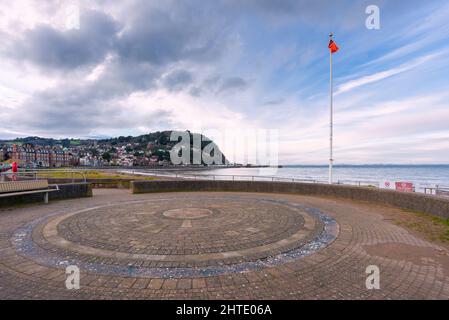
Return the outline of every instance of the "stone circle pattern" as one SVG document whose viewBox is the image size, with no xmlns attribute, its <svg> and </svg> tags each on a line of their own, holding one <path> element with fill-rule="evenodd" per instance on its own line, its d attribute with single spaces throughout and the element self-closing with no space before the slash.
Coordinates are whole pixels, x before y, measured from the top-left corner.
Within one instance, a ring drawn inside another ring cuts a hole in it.
<svg viewBox="0 0 449 320">
<path fill-rule="evenodd" d="M 184 192 L 133 195 L 125 190 L 95 189 L 93 198 L 53 201 L 46 205 L 31 205 L 0 209 L 0 299 L 280 299 L 449 299 L 449 251 L 446 246 L 431 241 L 395 223 L 395 221 L 408 221 L 414 214 L 390 207 L 335 198 L 295 195 L 225 192 Z M 77 265 L 80 269 L 80 290 L 66 289 L 67 265 Z M 381 271 L 380 290 L 368 290 L 366 267 L 377 265 Z M 159 246 L 151 246 L 153 240 Z"/>
<path fill-rule="evenodd" d="M 163 278 L 199 277 L 203 276 L 227 274 L 259 269 L 281 264 L 309 255 L 332 242 L 337 237 L 338 227 L 335 220 L 314 209 L 283 201 L 256 199 L 243 199 L 227 197 L 219 199 L 207 199 L 163 199 L 132 202 L 101 206 L 68 213 L 51 215 L 32 221 L 15 232 L 13 242 L 18 252 L 48 266 L 77 265 L 88 271 L 109 275 L 128 276 L 155 276 Z"/>
</svg>

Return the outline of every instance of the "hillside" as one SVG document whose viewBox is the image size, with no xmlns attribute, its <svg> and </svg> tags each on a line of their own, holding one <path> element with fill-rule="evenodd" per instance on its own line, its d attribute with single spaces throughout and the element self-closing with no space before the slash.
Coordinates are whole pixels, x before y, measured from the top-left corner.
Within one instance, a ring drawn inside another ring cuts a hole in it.
<svg viewBox="0 0 449 320">
<path fill-rule="evenodd" d="M 29 145 L 36 147 L 50 147 L 61 146 L 70 149 L 79 149 L 88 150 L 94 154 L 101 154 L 106 151 L 111 150 L 115 150 L 120 147 L 126 146 L 134 154 L 143 154 L 151 150 L 153 155 L 157 156 L 162 160 L 170 161 L 169 151 L 179 142 L 175 141 L 170 141 L 170 136 L 173 131 L 159 131 L 138 136 L 122 136 L 114 138 L 102 139 L 59 139 L 36 137 L 30 137 L 18 138 L 11 140 L 0 140 L 0 147 L 6 145 L 16 144 L 20 146 Z M 190 144 L 191 160 L 194 151 L 196 151 L 193 145 L 194 137 L 202 139 L 201 147 L 202 149 L 212 143 L 208 138 L 200 134 L 190 132 Z M 223 163 L 227 163 L 226 157 L 223 154 Z M 221 150 L 217 146 L 215 149 Z"/>
</svg>

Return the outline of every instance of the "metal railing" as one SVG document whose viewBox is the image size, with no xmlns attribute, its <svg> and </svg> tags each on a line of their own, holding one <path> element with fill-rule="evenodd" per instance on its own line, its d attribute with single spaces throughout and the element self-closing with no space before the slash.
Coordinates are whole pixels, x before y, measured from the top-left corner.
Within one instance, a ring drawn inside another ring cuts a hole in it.
<svg viewBox="0 0 449 320">
<path fill-rule="evenodd" d="M 283 182 L 292 182 L 313 183 L 319 183 L 319 180 L 306 179 L 302 179 L 286 177 L 261 176 L 247 175 L 227 175 L 205 174 L 175 174 L 174 177 L 179 178 L 199 180 L 213 180 L 236 181 L 260 181 Z"/>
<path fill-rule="evenodd" d="M 436 195 L 449 197 L 449 186 L 443 186 L 438 185 L 434 186 L 425 186 L 423 189 L 425 194 Z"/>
<path fill-rule="evenodd" d="M 286 182 L 328 184 L 328 182 L 324 180 L 300 178 L 285 177 L 265 176 L 243 175 L 233 175 L 211 174 L 200 174 L 188 173 L 166 172 L 144 171 L 126 170 L 122 170 L 117 172 L 135 175 L 153 176 L 156 177 L 171 178 L 195 180 L 214 180 L 237 181 L 259 181 L 282 182 Z M 416 183 L 414 186 L 414 192 L 418 192 L 438 196 L 449 197 L 449 186 L 422 184 Z M 380 182 L 371 180 L 339 180 L 334 184 L 339 185 L 348 185 L 362 187 L 367 187 L 380 188 Z"/>
<path fill-rule="evenodd" d="M 9 171 L 0 173 L 0 182 L 13 181 L 33 180 L 48 179 L 67 179 L 73 182 L 80 177 L 84 182 L 88 181 L 84 172 L 79 170 L 61 169 L 39 169 L 37 170 L 20 170 L 17 172 L 13 172 Z"/>
<path fill-rule="evenodd" d="M 361 181 L 355 180 L 339 180 L 338 179 L 337 184 L 346 185 L 350 185 L 362 187 L 362 186 L 369 187 L 374 187 L 378 188 L 380 187 L 380 183 L 376 181 L 364 180 L 359 180 Z"/>
<path fill-rule="evenodd" d="M 166 172 L 160 173 L 152 171 L 147 171 L 123 170 L 122 173 L 137 175 L 153 176 L 157 177 L 176 178 L 199 180 L 216 180 L 239 181 L 260 181 L 283 182 L 312 183 L 316 183 L 327 184 L 328 182 L 324 180 L 305 178 L 284 177 L 280 176 L 240 175 L 207 174 L 179 173 L 168 173 Z M 366 180 L 339 180 L 334 184 L 364 186 L 379 187 L 379 182 Z"/>
<path fill-rule="evenodd" d="M 242 175 L 211 174 L 203 173 L 199 174 L 183 172 L 173 172 L 149 170 L 145 171 L 139 170 L 126 169 L 124 170 L 117 170 L 117 173 L 139 176 L 149 176 L 167 178 L 198 180 L 247 181 L 289 182 L 300 183 L 323 184 L 329 183 L 324 180 L 305 178 L 300 178 L 276 176 Z M 75 183 L 75 179 L 81 178 L 85 183 L 87 179 L 86 173 L 94 169 L 82 169 L 78 170 L 68 169 L 39 169 L 37 170 L 21 170 L 17 173 L 7 172 L 0 173 L 0 182 L 5 181 L 11 181 L 15 179 L 18 181 L 22 180 L 55 179 L 68 179 Z M 436 196 L 449 197 L 449 185 L 440 185 L 417 183 L 413 191 Z M 334 183 L 340 185 L 349 185 L 363 187 L 371 187 L 380 188 L 380 181 L 364 180 L 339 180 Z"/>
<path fill-rule="evenodd" d="M 260 176 L 250 175 L 232 175 L 210 174 L 203 174 L 181 173 L 157 173 L 153 171 L 149 172 L 136 171 L 132 170 L 124 170 L 118 172 L 127 174 L 149 176 L 171 178 L 176 178 L 196 180 L 213 180 L 236 181 L 260 181 L 283 182 L 291 182 L 314 183 L 326 183 L 322 181 L 311 179 L 301 179 L 289 177 Z"/>
</svg>

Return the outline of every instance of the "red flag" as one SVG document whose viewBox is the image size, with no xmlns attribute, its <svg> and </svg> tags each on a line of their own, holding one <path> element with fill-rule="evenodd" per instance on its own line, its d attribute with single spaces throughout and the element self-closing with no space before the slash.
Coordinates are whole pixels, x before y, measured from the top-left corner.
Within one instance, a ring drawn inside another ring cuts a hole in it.
<svg viewBox="0 0 449 320">
<path fill-rule="evenodd" d="M 334 53 L 338 51 L 339 49 L 339 48 L 333 40 L 330 40 L 329 46 L 328 46 L 332 54 L 333 53 Z"/>
</svg>

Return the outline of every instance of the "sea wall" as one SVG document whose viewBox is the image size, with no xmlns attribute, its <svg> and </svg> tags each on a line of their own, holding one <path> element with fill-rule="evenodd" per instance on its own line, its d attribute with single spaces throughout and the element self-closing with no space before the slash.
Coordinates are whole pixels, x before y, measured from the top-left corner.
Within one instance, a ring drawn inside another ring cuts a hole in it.
<svg viewBox="0 0 449 320">
<path fill-rule="evenodd" d="M 92 188 L 109 188 L 130 189 L 130 182 L 136 179 L 127 178 L 125 179 L 119 178 L 121 179 L 108 178 L 92 179 L 90 178 L 85 180 L 92 185 Z M 84 182 L 84 179 L 80 179 L 78 178 L 74 179 L 66 178 L 49 178 L 48 181 L 52 184 L 70 183 L 75 182 Z"/>
<path fill-rule="evenodd" d="M 350 186 L 304 183 L 274 182 L 244 181 L 235 181 L 174 180 L 170 181 L 135 181 L 131 182 L 132 193 L 176 192 L 187 191 L 222 191 L 245 192 L 278 193 L 320 196 L 341 198 L 353 200 L 367 201 L 378 204 L 388 205 L 417 212 L 421 212 L 448 219 L 449 217 L 449 199 L 442 198 L 418 193 L 409 193 L 386 190 L 375 188 Z"/>
<path fill-rule="evenodd" d="M 56 200 L 71 199 L 75 198 L 92 197 L 92 184 L 81 182 L 83 183 L 76 183 L 58 184 L 59 191 L 49 192 L 49 201 Z M 10 197 L 4 197 L 0 198 L 0 207 L 10 206 L 20 204 L 26 203 L 43 202 L 44 197 L 44 193 L 40 193 L 36 194 L 28 194 Z"/>
</svg>

